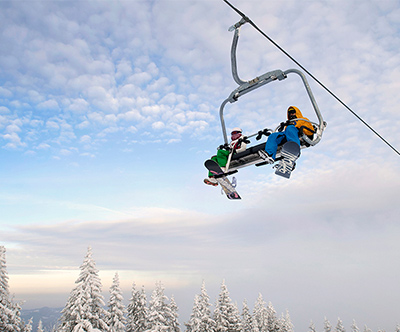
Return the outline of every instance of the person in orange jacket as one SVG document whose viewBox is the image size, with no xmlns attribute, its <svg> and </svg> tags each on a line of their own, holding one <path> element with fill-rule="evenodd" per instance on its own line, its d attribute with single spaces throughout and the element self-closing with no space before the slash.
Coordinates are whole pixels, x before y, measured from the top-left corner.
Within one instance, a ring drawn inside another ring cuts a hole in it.
<svg viewBox="0 0 400 332">
<path fill-rule="evenodd" d="M 279 128 L 277 132 L 272 133 L 268 138 L 265 147 L 265 151 L 260 149 L 259 153 L 260 157 L 269 163 L 274 163 L 277 151 L 278 146 L 287 142 L 292 141 L 296 143 L 300 146 L 300 142 L 299 137 L 300 131 L 306 135 L 311 137 L 314 133 L 314 129 L 312 125 L 307 118 L 303 117 L 302 113 L 298 108 L 294 106 L 290 106 L 287 111 L 287 117 L 288 121 L 285 123 L 281 123 L 281 128 Z"/>
</svg>

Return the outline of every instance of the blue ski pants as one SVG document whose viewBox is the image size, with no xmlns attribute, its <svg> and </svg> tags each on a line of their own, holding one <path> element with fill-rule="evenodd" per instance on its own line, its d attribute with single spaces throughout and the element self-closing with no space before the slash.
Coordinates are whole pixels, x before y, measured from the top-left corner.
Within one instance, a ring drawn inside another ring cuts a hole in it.
<svg viewBox="0 0 400 332">
<path fill-rule="evenodd" d="M 293 125 L 288 125 L 284 131 L 272 133 L 268 138 L 267 143 L 266 141 L 265 151 L 274 159 L 275 159 L 278 146 L 278 145 L 291 141 L 296 143 L 300 146 L 300 141 L 298 136 L 299 132 L 297 128 Z"/>
</svg>

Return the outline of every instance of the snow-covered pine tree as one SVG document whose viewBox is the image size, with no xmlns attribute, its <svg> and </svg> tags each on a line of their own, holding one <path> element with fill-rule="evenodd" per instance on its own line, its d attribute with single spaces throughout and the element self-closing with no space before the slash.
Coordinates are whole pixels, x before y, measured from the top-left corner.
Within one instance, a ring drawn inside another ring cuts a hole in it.
<svg viewBox="0 0 400 332">
<path fill-rule="evenodd" d="M 309 332 L 317 332 L 316 329 L 314 322 L 311 320 L 309 328 Z"/>
<path fill-rule="evenodd" d="M 167 302 L 168 300 L 167 296 L 164 293 L 164 288 L 161 282 L 157 282 L 155 290 L 153 291 L 149 305 L 147 320 L 146 332 L 150 332 L 169 331 L 169 319 L 171 316 L 170 308 Z"/>
<path fill-rule="evenodd" d="M 32 332 L 32 328 L 33 318 L 30 318 L 30 319 L 23 329 L 24 332 Z"/>
<path fill-rule="evenodd" d="M 103 296 L 101 294 L 101 283 L 95 263 L 92 257 L 92 250 L 90 246 L 80 268 L 81 272 L 76 282 L 77 286 L 71 291 L 70 296 L 62 313 L 59 326 L 57 332 L 91 332 L 99 330 L 103 332 L 109 330 L 108 326 L 106 322 L 107 316 L 107 311 L 103 308 L 105 304 Z"/>
<path fill-rule="evenodd" d="M 37 328 L 37 332 L 44 332 L 43 327 L 43 325 L 42 320 L 39 320 L 38 327 Z"/>
<path fill-rule="evenodd" d="M 186 328 L 186 332 L 201 332 L 202 330 L 200 327 L 201 321 L 200 306 L 199 301 L 200 303 L 200 296 L 196 294 L 194 299 L 194 303 L 192 309 L 191 315 L 189 321 L 185 324 Z"/>
<path fill-rule="evenodd" d="M 21 320 L 20 313 L 20 308 L 19 304 L 13 302 L 10 295 L 9 289 L 7 268 L 6 267 L 6 249 L 4 246 L 0 246 L 0 331 L 9 332 L 20 332 L 24 327 L 23 321 Z"/>
<path fill-rule="evenodd" d="M 236 332 L 240 331 L 240 324 L 241 324 L 239 311 L 236 305 L 231 301 L 227 287 L 224 280 L 221 285 L 221 290 L 218 299 L 216 303 L 216 307 L 214 311 L 215 331 L 218 332 Z"/>
<path fill-rule="evenodd" d="M 25 323 L 21 317 L 21 313 L 22 307 L 21 309 L 22 302 L 20 303 L 16 303 L 13 301 L 12 300 L 12 304 L 14 308 L 14 314 L 13 319 L 15 323 L 16 329 L 16 331 L 19 331 L 25 332 L 26 325 L 25 324 Z M 28 326 L 27 328 L 29 329 L 30 327 Z M 18 327 L 19 325 L 19 330 L 18 329 L 17 325 Z"/>
<path fill-rule="evenodd" d="M 268 331 L 267 324 L 267 310 L 265 306 L 266 303 L 264 301 L 261 293 L 260 293 L 255 303 L 253 311 L 253 316 L 254 322 L 253 327 L 258 329 L 257 330 L 260 332 L 266 332 Z"/>
<path fill-rule="evenodd" d="M 332 327 L 328 319 L 325 316 L 324 321 L 324 332 L 330 332 L 332 331 Z"/>
<path fill-rule="evenodd" d="M 200 332 L 207 331 L 211 332 L 214 331 L 215 323 L 211 316 L 211 308 L 210 310 L 211 305 L 209 301 L 209 297 L 206 290 L 205 285 L 204 280 L 201 287 L 201 295 L 195 295 L 194 303 L 191 315 L 189 322 L 185 324 L 187 328 L 187 332 Z"/>
<path fill-rule="evenodd" d="M 253 325 L 253 318 L 250 312 L 247 302 L 246 298 L 243 302 L 242 312 L 241 317 L 241 331 L 244 332 L 254 332 Z"/>
<path fill-rule="evenodd" d="M 372 332 L 372 330 L 371 329 L 366 326 L 368 325 L 365 325 L 364 328 L 364 332 Z"/>
<path fill-rule="evenodd" d="M 144 285 L 140 291 L 135 289 L 135 283 L 133 283 L 132 290 L 132 296 L 127 307 L 127 319 L 126 332 L 141 332 L 146 330 L 147 320 L 147 311 L 148 313 L 147 304 L 147 300 L 145 292 Z"/>
<path fill-rule="evenodd" d="M 271 302 L 269 302 L 266 312 L 267 314 L 267 331 L 270 332 L 279 332 L 281 327 L 280 326 L 280 321 L 278 320 L 276 312 Z"/>
<path fill-rule="evenodd" d="M 170 332 L 180 332 L 180 330 L 178 318 L 178 307 L 173 296 L 171 296 L 170 303 L 170 312 L 169 310 L 170 315 L 171 316 L 167 317 L 169 324 L 170 328 Z"/>
<path fill-rule="evenodd" d="M 352 332 L 359 332 L 359 329 L 357 325 L 355 320 L 353 320 L 351 327 Z"/>
<path fill-rule="evenodd" d="M 285 314 L 282 314 L 279 324 L 280 328 L 280 332 L 292 332 L 294 331 L 293 327 L 288 310 L 287 309 Z"/>
<path fill-rule="evenodd" d="M 108 325 L 110 329 L 110 332 L 126 332 L 125 322 L 126 323 L 125 313 L 126 313 L 125 307 L 123 303 L 123 299 L 122 292 L 120 288 L 119 277 L 117 272 L 113 278 L 113 282 L 110 288 L 110 298 L 108 304 L 108 315 L 107 319 Z"/>
<path fill-rule="evenodd" d="M 346 332 L 342 321 L 339 317 L 337 323 L 337 324 L 335 328 L 335 332 Z"/>
</svg>

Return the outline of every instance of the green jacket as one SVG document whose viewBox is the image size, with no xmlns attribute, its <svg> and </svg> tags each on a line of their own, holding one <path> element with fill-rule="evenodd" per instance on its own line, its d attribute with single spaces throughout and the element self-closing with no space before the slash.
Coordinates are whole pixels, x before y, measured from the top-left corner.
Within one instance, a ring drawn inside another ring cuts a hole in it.
<svg viewBox="0 0 400 332">
<path fill-rule="evenodd" d="M 223 149 L 219 149 L 217 152 L 217 155 L 213 156 L 211 159 L 217 162 L 220 167 L 225 167 L 227 163 L 228 157 L 230 153 L 228 150 Z M 213 176 L 213 175 L 210 171 L 208 175 L 209 177 Z"/>
</svg>

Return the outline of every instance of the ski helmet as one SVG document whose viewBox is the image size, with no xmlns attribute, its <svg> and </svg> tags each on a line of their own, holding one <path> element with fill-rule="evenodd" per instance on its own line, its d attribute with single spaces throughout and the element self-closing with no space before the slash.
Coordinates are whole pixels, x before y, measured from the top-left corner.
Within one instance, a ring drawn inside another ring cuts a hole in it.
<svg viewBox="0 0 400 332">
<path fill-rule="evenodd" d="M 232 129 L 231 134 L 239 132 L 242 133 L 242 129 L 238 127 L 236 127 Z"/>
<path fill-rule="evenodd" d="M 232 141 L 239 139 L 242 135 L 242 129 L 238 127 L 234 128 L 231 132 L 231 137 Z"/>
</svg>

